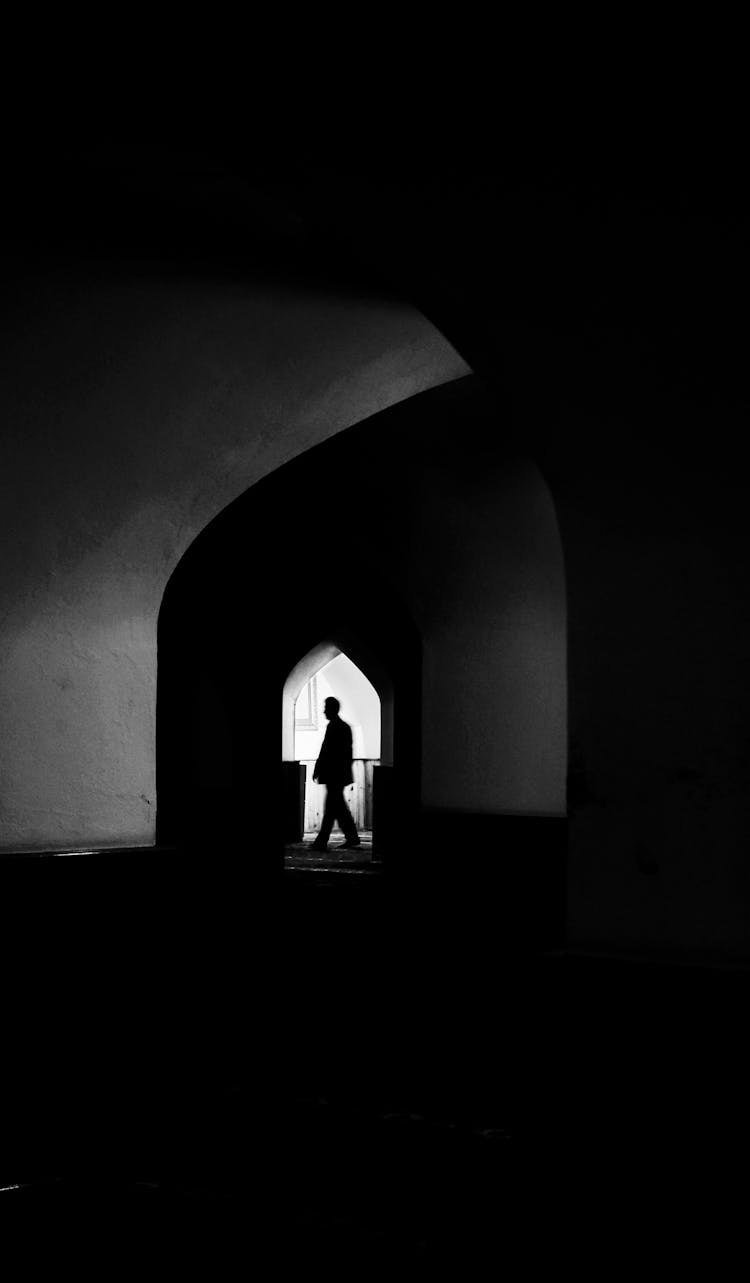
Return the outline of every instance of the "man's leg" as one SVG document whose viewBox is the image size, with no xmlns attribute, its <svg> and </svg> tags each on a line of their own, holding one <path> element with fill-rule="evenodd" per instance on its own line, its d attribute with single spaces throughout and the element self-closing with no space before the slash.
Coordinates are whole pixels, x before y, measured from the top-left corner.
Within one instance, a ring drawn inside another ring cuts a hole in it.
<svg viewBox="0 0 750 1283">
<path fill-rule="evenodd" d="M 319 833 L 313 844 L 314 849 L 325 849 L 330 837 L 336 813 L 337 790 L 330 786 L 326 786 L 326 796 L 323 817 Z"/>
<path fill-rule="evenodd" d="M 337 793 L 335 818 L 337 819 L 345 837 L 345 845 L 358 845 L 360 841 L 355 822 L 347 805 L 345 797 L 345 790 L 343 786 Z"/>
</svg>

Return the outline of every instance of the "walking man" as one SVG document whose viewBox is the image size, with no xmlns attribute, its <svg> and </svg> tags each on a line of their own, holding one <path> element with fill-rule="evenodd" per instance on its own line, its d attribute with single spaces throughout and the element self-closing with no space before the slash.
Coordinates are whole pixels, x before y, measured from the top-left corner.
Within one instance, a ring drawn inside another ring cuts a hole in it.
<svg viewBox="0 0 750 1283">
<path fill-rule="evenodd" d="M 326 800 L 321 830 L 313 845 L 313 850 L 326 850 L 334 822 L 338 821 L 346 840 L 340 849 L 359 847 L 360 841 L 354 820 L 346 803 L 344 789 L 353 782 L 352 765 L 352 734 L 350 726 L 339 717 L 340 701 L 334 697 L 328 697 L 323 705 L 328 724 L 320 753 L 314 769 L 313 779 L 326 785 Z"/>
</svg>

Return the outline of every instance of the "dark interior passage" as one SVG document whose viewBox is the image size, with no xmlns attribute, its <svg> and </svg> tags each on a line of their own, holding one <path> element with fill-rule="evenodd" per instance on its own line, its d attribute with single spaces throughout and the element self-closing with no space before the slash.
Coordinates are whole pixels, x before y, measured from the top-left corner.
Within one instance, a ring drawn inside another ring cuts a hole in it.
<svg viewBox="0 0 750 1283">
<path fill-rule="evenodd" d="M 682 98 L 670 96 L 669 124 L 618 158 L 608 123 L 586 96 L 586 129 L 565 130 L 558 98 L 544 115 L 542 147 L 512 124 L 532 96 L 527 83 L 504 123 L 489 110 L 483 139 L 472 98 L 466 130 L 432 128 L 430 94 L 394 165 L 377 98 L 377 147 L 364 146 L 355 120 L 352 172 L 332 175 L 330 135 L 299 114 L 293 127 L 314 136 L 299 168 L 284 146 L 263 179 L 248 119 L 204 126 L 207 158 L 121 155 L 105 131 L 103 164 L 45 163 L 34 147 L 3 208 L 14 220 L 2 254 L 9 271 L 3 485 L 9 567 L 1 641 L 12 680 L 0 802 L 9 832 L 91 836 L 91 853 L 2 856 L 1 943 L 4 982 L 2 1245 L 105 1279 L 126 1263 L 134 1277 L 170 1277 L 183 1264 L 216 1278 L 265 1261 L 357 1279 L 425 1261 L 469 1278 L 475 1262 L 512 1277 L 726 1274 L 744 1258 L 746 1236 L 748 901 L 748 542 L 745 470 L 747 310 L 746 182 L 729 134 L 734 111 L 679 138 Z M 393 675 L 401 814 L 389 854 L 375 874 L 282 867 L 279 705 L 285 673 L 331 630 Z M 316 308 L 253 307 L 276 266 L 320 295 L 338 282 L 427 311 L 478 374 L 349 431 L 254 487 L 196 539 L 167 587 L 159 626 L 158 797 L 129 764 L 149 759 L 152 722 L 128 720 L 127 698 L 153 688 L 153 587 L 178 538 L 222 491 L 213 448 L 253 465 L 285 459 L 284 407 L 297 411 L 292 448 L 327 421 L 326 370 L 365 407 L 432 360 L 430 341 L 387 304 L 372 332 L 357 306 L 318 327 Z M 298 611 L 299 510 L 314 511 L 331 589 Z M 157 848 L 101 849 L 133 814 L 144 818 L 158 804 Z M 163 503 L 179 470 L 197 477 L 189 510 Z M 545 170 L 550 122 L 567 144 Z M 99 289 L 120 247 L 119 287 Z M 219 150 L 235 175 L 228 186 L 214 167 Z M 121 749 L 114 772 L 97 754 Z M 37 798 L 50 765 L 56 787 Z"/>
<path fill-rule="evenodd" d="M 365 671 L 385 674 L 400 716 L 390 741 L 403 781 L 404 816 L 417 810 L 420 789 L 421 667 L 419 635 L 410 614 L 373 553 L 381 529 L 358 539 L 356 580 L 345 573 L 347 549 L 355 537 L 354 522 L 342 521 L 338 504 L 321 499 L 315 542 L 334 546 L 329 574 L 320 576 L 319 590 L 301 613 L 295 588 L 299 581 L 301 554 L 295 536 L 277 516 L 319 492 L 326 473 L 333 488 L 350 485 L 345 466 L 335 478 L 336 450 L 293 463 L 259 484 L 218 517 L 191 548 L 170 581 L 160 615 L 157 763 L 159 841 L 213 840 L 219 825 L 247 855 L 258 852 L 256 863 L 266 867 L 272 850 L 281 855 L 285 836 L 280 764 L 282 756 L 282 701 L 286 679 L 299 660 L 329 635 Z M 274 555 L 271 560 L 259 554 L 273 531 Z M 358 493 L 355 501 L 367 510 L 367 494 Z"/>
<path fill-rule="evenodd" d="M 519 921 L 534 921 L 559 946 L 563 932 L 565 740 L 564 589 L 553 509 L 532 469 L 519 462 L 519 443 L 506 433 L 495 400 L 470 377 L 370 419 L 292 462 L 252 488 L 211 523 L 186 554 L 168 585 L 160 616 L 157 727 L 158 832 L 161 843 L 211 843 L 220 832 L 242 853 L 236 873 L 249 881 L 281 866 L 284 841 L 300 837 L 284 829 L 289 797 L 277 764 L 285 752 L 279 718 L 287 676 L 327 637 L 373 680 L 383 702 L 384 756 L 374 791 L 374 844 L 386 855 L 392 834 L 411 877 L 427 863 L 435 875 L 451 864 L 457 835 L 479 833 L 466 858 L 492 900 L 505 884 Z M 283 515 L 312 509 L 315 515 L 313 548 L 300 547 L 295 525 Z M 300 607 L 301 568 L 312 554 L 316 565 L 316 590 Z M 471 467 L 456 459 L 455 432 L 474 449 Z M 520 833 L 529 861 L 505 858 Z M 262 554 L 272 536 L 273 558 Z"/>
</svg>

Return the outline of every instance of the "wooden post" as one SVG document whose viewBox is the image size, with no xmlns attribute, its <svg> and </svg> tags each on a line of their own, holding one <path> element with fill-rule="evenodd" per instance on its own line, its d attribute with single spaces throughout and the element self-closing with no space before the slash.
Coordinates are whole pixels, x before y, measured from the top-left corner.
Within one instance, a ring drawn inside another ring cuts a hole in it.
<svg viewBox="0 0 750 1283">
<path fill-rule="evenodd" d="M 295 761 L 282 763 L 282 830 L 285 843 L 299 842 L 303 840 L 305 784 L 305 769 L 304 764 Z"/>
<path fill-rule="evenodd" d="M 378 765 L 373 767 L 373 800 L 372 807 L 373 855 L 382 858 L 394 847 L 397 808 L 396 803 L 395 780 L 393 768 L 389 766 Z"/>
</svg>

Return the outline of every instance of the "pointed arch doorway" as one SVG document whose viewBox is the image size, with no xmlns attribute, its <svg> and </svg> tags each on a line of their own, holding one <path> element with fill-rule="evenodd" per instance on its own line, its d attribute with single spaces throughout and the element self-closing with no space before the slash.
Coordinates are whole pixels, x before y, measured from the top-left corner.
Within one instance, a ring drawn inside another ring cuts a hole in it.
<svg viewBox="0 0 750 1283">
<path fill-rule="evenodd" d="M 344 792 L 363 844 L 357 854 L 336 851 L 336 832 L 328 855 L 331 862 L 366 863 L 381 856 L 393 822 L 389 807 L 393 761 L 394 701 L 393 681 L 384 665 L 354 638 L 337 636 L 318 642 L 294 666 L 286 678 L 282 693 L 282 753 L 287 857 L 293 861 L 311 854 L 311 845 L 320 829 L 325 801 L 325 787 L 313 781 L 313 773 L 327 725 L 323 712 L 326 697 L 333 696 L 339 700 L 341 718 L 351 726 L 353 741 L 353 784 Z"/>
<path fill-rule="evenodd" d="M 394 816 L 390 832 L 408 833 L 418 824 L 421 786 L 422 636 L 398 592 L 369 557 L 364 557 L 356 580 L 341 576 L 333 602 L 328 594 L 306 595 L 303 609 L 293 586 L 300 578 L 300 546 L 294 521 L 279 521 L 279 513 L 292 513 L 310 498 L 312 458 L 302 457 L 271 474 L 219 514 L 191 545 L 174 571 L 164 595 L 159 617 L 159 657 L 156 732 L 159 843 L 227 860 L 256 885 L 267 870 L 272 877 L 283 868 L 289 773 L 280 771 L 280 758 L 295 761 L 278 712 L 293 673 L 296 696 L 325 662 L 317 648 L 327 644 L 331 660 L 339 650 L 368 678 L 380 700 L 381 746 L 377 768 L 390 782 L 373 782 L 373 840 L 389 856 L 388 815 Z M 287 727 L 294 731 L 293 700 L 287 704 Z M 367 609 L 363 613 L 360 582 L 367 583 Z M 351 625 L 364 614 L 367 632 Z M 394 805 L 383 799 L 390 787 Z"/>
</svg>

